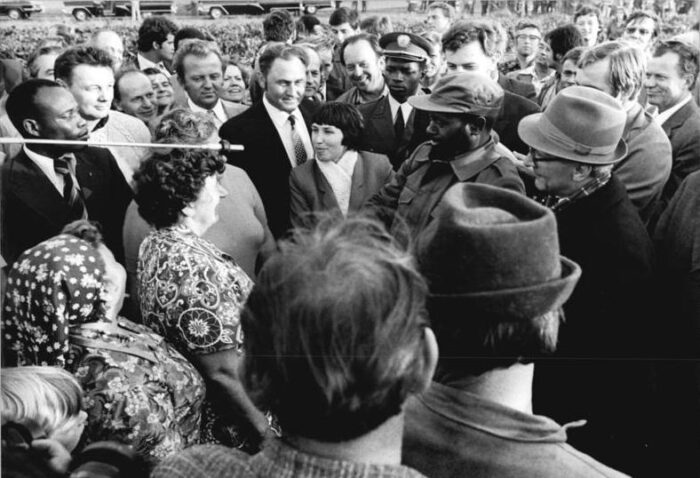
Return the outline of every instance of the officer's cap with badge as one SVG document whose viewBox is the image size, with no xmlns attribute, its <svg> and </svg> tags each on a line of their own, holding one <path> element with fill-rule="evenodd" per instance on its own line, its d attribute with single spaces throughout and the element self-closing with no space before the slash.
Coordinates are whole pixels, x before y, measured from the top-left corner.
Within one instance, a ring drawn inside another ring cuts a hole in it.
<svg viewBox="0 0 700 478">
<path fill-rule="evenodd" d="M 423 38 L 415 34 L 403 32 L 394 32 L 383 35 L 379 40 L 379 44 L 383 51 L 385 57 L 414 62 L 425 62 L 429 59 L 429 55 L 431 50 L 431 44 Z"/>
</svg>

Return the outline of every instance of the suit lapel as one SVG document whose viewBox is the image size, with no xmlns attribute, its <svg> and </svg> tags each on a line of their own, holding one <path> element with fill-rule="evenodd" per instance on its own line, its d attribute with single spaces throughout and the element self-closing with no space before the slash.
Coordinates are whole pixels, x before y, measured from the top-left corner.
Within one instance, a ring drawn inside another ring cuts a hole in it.
<svg viewBox="0 0 700 478">
<path fill-rule="evenodd" d="M 667 120 L 662 126 L 667 135 L 670 137 L 673 135 L 673 130 L 683 126 L 687 119 L 691 116 L 693 109 L 693 98 L 669 118 Z"/>
<path fill-rule="evenodd" d="M 358 157 L 354 168 L 352 176 L 351 189 L 348 209 L 351 211 L 358 210 L 363 206 L 363 201 L 365 185 L 365 171 L 364 158 L 362 154 L 358 152 Z"/>
<path fill-rule="evenodd" d="M 319 193 L 319 200 L 321 204 L 321 210 L 336 209 L 340 209 L 332 189 L 325 176 L 320 169 L 317 162 L 314 160 L 312 169 L 316 186 Z"/>
<path fill-rule="evenodd" d="M 380 136 L 383 135 L 389 140 L 389 144 L 393 144 L 395 140 L 394 131 L 394 124 L 391 110 L 389 102 L 388 95 L 385 95 L 378 103 L 374 111 L 372 118 L 375 129 Z"/>
</svg>

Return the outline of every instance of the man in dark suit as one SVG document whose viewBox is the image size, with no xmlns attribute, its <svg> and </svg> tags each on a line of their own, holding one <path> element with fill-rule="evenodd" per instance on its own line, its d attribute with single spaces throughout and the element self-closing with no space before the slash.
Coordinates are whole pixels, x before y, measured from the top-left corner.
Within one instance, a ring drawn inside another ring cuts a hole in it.
<svg viewBox="0 0 700 478">
<path fill-rule="evenodd" d="M 646 87 L 649 104 L 657 106 L 659 113 L 657 119 L 670 140 L 672 149 L 672 164 L 671 175 L 663 191 L 662 200 L 664 204 L 668 203 L 683 180 L 692 172 L 700 169 L 700 112 L 692 97 L 692 92 L 695 85 L 700 67 L 700 54 L 695 46 L 677 40 L 668 40 L 657 43 L 648 64 Z"/>
<path fill-rule="evenodd" d="M 241 114 L 225 122 L 219 132 L 221 138 L 235 144 L 242 144 L 245 148 L 244 152 L 230 153 L 229 162 L 245 170 L 258 190 L 264 205 L 271 231 L 276 238 L 282 237 L 290 227 L 289 216 L 289 175 L 292 168 L 314 156 L 309 130 L 312 112 L 300 107 L 305 88 L 306 66 L 306 56 L 303 50 L 297 46 L 280 44 L 268 47 L 261 55 L 259 61 L 261 75 L 264 80 L 264 92 L 263 99 Z"/>
<path fill-rule="evenodd" d="M 10 264 L 25 250 L 59 233 L 66 224 L 77 219 L 90 219 L 100 223 L 107 245 L 118 259 L 123 260 L 121 233 L 126 208 L 132 198 L 132 193 L 109 150 L 98 148 L 49 144 L 26 144 L 20 153 L 5 163 L 2 170 L 2 255 Z M 88 140 L 87 121 L 80 116 L 77 103 L 69 91 L 53 81 L 34 79 L 18 85 L 11 93 L 7 102 L 8 116 L 23 137 L 33 139 Z"/>
<path fill-rule="evenodd" d="M 395 32 L 384 35 L 378 42 L 384 52 L 385 62 L 384 77 L 389 89 L 389 94 L 377 100 L 358 106 L 365 123 L 362 149 L 388 156 L 395 171 L 417 146 L 428 139 L 426 129 L 430 121 L 428 112 L 414 109 L 407 101 L 408 97 L 424 93 L 420 82 L 425 74 L 431 45 L 419 35 Z"/>
<path fill-rule="evenodd" d="M 501 55 L 498 48 L 499 34 L 496 28 L 487 21 L 457 21 L 443 37 L 443 50 L 445 54 L 448 72 L 473 71 L 481 73 L 490 77 L 495 80 L 500 80 L 498 70 L 498 61 Z M 524 154 L 528 154 L 528 148 L 517 135 L 517 125 L 522 118 L 539 111 L 539 106 L 508 89 L 516 89 L 513 84 L 514 80 L 503 77 L 506 81 L 503 104 L 492 129 L 499 135 L 500 142 L 509 149 Z"/>
</svg>

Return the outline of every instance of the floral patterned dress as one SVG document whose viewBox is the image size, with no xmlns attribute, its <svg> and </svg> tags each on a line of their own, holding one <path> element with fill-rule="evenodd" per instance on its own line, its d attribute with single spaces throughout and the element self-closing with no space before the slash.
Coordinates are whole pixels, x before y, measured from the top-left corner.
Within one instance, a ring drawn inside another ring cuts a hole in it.
<svg viewBox="0 0 700 478">
<path fill-rule="evenodd" d="M 253 285 L 246 273 L 228 256 L 211 243 L 198 236 L 185 226 L 180 225 L 154 231 L 144 240 L 139 251 L 138 272 L 139 295 L 142 315 L 145 324 L 160 334 L 186 356 L 190 357 L 232 349 L 240 350 L 242 343 L 240 313 Z M 221 443 L 229 446 L 245 447 L 247 438 L 232 426 L 217 418 L 209 401 L 205 406 L 201 441 L 209 443 Z"/>
<path fill-rule="evenodd" d="M 25 252 L 10 270 L 4 306 L 3 333 L 5 354 L 9 364 L 62 366 L 74 374 L 84 390 L 88 422 L 86 433 L 88 441 L 115 440 L 132 445 L 152 465 L 169 455 L 199 441 L 202 405 L 206 394 L 203 379 L 190 362 L 150 329 L 120 318 L 115 323 L 105 317 L 102 295 L 104 268 L 99 254 L 89 243 L 69 235 L 59 235 Z"/>
</svg>

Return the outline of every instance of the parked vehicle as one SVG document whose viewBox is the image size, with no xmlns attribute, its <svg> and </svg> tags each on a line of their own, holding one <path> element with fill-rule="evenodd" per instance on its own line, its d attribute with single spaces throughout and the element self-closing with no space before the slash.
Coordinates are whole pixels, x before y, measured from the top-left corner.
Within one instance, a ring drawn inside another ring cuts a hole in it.
<svg viewBox="0 0 700 478">
<path fill-rule="evenodd" d="M 42 3 L 35 1 L 21 1 L 23 0 L 12 1 L 0 0 L 0 15 L 7 15 L 11 20 L 28 19 L 33 14 L 42 12 L 44 9 Z"/>
<path fill-rule="evenodd" d="M 215 20 L 225 15 L 240 14 L 264 14 L 274 10 L 288 10 L 312 14 L 323 8 L 332 8 L 332 0 L 227 0 L 199 0 L 197 3 L 197 11 L 199 14 L 208 15 Z"/>
<path fill-rule="evenodd" d="M 65 7 L 62 11 L 66 14 L 71 15 L 78 21 L 84 21 L 90 18 L 97 17 L 131 17 L 131 0 L 64 0 Z M 161 14 L 174 14 L 176 11 L 176 6 L 174 0 L 140 0 L 140 10 L 142 15 Z"/>
</svg>

